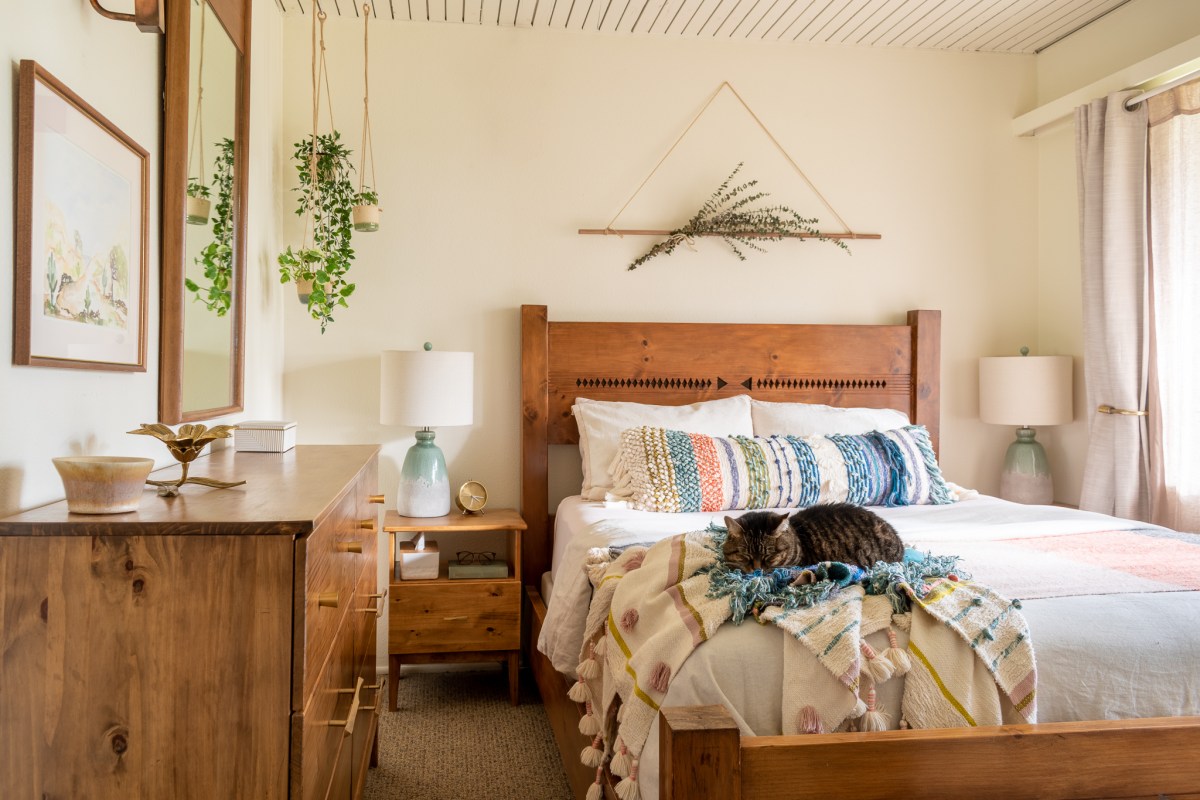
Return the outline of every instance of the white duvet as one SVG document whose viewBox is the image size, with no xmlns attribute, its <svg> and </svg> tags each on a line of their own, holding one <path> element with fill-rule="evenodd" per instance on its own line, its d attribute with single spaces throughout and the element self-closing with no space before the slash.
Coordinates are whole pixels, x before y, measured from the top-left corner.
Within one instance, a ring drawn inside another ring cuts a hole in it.
<svg viewBox="0 0 1200 800">
<path fill-rule="evenodd" d="M 1040 722 L 1200 714 L 1200 591 L 1184 577 L 1146 565 L 1123 569 L 1126 557 L 1134 562 L 1143 542 L 1178 550 L 1184 557 L 1200 547 L 1188 537 L 1139 523 L 1060 507 L 1019 505 L 976 494 L 952 505 L 872 509 L 890 521 L 908 545 L 938 554 L 961 555 L 967 573 L 1009 595 L 1021 598 L 1036 650 Z M 557 510 L 551 592 L 538 647 L 561 673 L 574 677 L 591 588 L 581 566 L 590 548 L 648 542 L 724 520 L 724 514 L 651 514 L 568 497 Z M 687 660 L 672 682 L 666 705 L 722 704 L 729 708 L 745 735 L 773 735 L 781 733 L 782 631 L 776 626 L 726 624 Z M 657 730 L 651 730 L 640 766 L 643 797 L 657 797 Z M 880 702 L 896 720 L 902 683 L 896 679 L 879 686 Z M 1123 549 L 1120 562 L 1085 545 L 1093 539 Z M 882 633 L 867 640 L 879 650 L 885 646 Z"/>
</svg>

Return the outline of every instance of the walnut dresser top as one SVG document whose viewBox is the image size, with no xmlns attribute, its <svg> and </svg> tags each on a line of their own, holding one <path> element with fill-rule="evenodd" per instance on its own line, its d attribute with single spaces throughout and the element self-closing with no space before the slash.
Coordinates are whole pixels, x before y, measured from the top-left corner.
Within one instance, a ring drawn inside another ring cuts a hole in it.
<svg viewBox="0 0 1200 800">
<path fill-rule="evenodd" d="M 344 486 L 359 472 L 365 460 L 380 450 L 377 445 L 300 445 L 284 453 L 235 452 L 232 447 L 194 461 L 189 474 L 227 481 L 245 480 L 246 484 L 228 489 L 213 489 L 197 485 L 184 486 L 177 497 L 158 497 L 153 486 L 147 486 L 138 511 L 121 514 L 93 515 L 69 513 L 65 501 L 49 504 L 0 520 L 0 536 L 59 535 L 201 535 L 205 533 L 302 536 L 312 531 L 335 511 L 336 489 Z M 155 471 L 155 478 L 169 479 L 179 474 L 178 464 Z"/>
</svg>

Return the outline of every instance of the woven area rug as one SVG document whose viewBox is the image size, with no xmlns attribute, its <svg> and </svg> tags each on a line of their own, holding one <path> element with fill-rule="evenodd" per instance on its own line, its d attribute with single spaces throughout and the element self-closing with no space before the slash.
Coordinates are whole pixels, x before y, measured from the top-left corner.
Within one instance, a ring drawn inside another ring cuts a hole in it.
<svg viewBox="0 0 1200 800">
<path fill-rule="evenodd" d="M 380 723 L 379 767 L 369 771 L 362 800 L 457 800 L 481 796 L 494 800 L 569 800 L 571 796 L 547 717 L 530 672 L 522 670 L 519 706 L 513 707 L 508 700 L 507 679 L 503 671 L 469 672 L 404 672 L 398 683 L 398 711 L 382 713 Z"/>
</svg>

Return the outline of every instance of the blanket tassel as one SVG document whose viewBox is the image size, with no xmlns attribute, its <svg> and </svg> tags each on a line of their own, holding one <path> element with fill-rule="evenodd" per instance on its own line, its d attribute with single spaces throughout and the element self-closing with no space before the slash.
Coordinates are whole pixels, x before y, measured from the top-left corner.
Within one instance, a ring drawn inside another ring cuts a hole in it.
<svg viewBox="0 0 1200 800">
<path fill-rule="evenodd" d="M 640 790 L 637 782 L 638 764 L 636 759 L 633 759 L 629 776 L 623 779 L 616 785 L 615 790 L 617 795 L 620 800 L 640 800 Z"/>
<path fill-rule="evenodd" d="M 882 655 L 883 658 L 889 661 L 893 668 L 893 675 L 900 676 L 905 674 L 911 670 L 911 660 L 907 653 L 898 647 L 895 631 L 889 627 L 887 631 L 887 635 L 889 642 L 889 646 Z"/>
<path fill-rule="evenodd" d="M 605 755 L 601 736 L 597 734 L 592 741 L 590 745 L 584 748 L 581 753 L 580 760 L 585 766 L 598 768 L 602 766 Z"/>
<path fill-rule="evenodd" d="M 592 698 L 590 689 L 583 680 L 579 680 L 573 684 L 568 692 L 568 697 L 575 702 L 584 703 L 591 702 Z"/>
<path fill-rule="evenodd" d="M 798 728 L 798 732 L 804 734 L 820 734 L 825 733 L 823 722 L 814 706 L 809 705 L 804 707 L 799 711 Z"/>
<path fill-rule="evenodd" d="M 592 736 L 600 733 L 600 724 L 593 712 L 593 707 L 591 702 L 586 702 L 586 712 L 581 718 L 578 726 L 580 733 L 588 736 Z"/>
<path fill-rule="evenodd" d="M 878 657 L 876 652 L 864 639 L 860 644 L 860 649 L 865 661 L 865 668 L 875 684 L 884 683 L 892 677 L 894 671 L 891 662 Z"/>
<path fill-rule="evenodd" d="M 618 736 L 617 745 L 614 749 L 614 754 L 609 767 L 611 773 L 621 777 L 626 777 L 630 775 L 632 765 L 628 750 L 623 741 Z"/>
<path fill-rule="evenodd" d="M 598 767 L 596 773 L 596 779 L 589 787 L 586 794 L 586 800 L 602 800 L 603 796 L 602 773 L 602 769 Z"/>
<path fill-rule="evenodd" d="M 868 691 L 867 710 L 863 716 L 860 725 L 860 730 L 864 732 L 875 732 L 887 730 L 890 721 L 889 717 L 885 712 L 877 710 L 876 705 L 876 693 L 874 687 Z"/>
</svg>

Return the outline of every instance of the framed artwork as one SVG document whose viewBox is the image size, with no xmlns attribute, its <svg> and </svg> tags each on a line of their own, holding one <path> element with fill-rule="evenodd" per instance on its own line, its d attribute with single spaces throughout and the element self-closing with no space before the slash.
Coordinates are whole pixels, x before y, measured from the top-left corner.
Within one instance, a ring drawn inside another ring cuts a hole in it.
<svg viewBox="0 0 1200 800">
<path fill-rule="evenodd" d="M 144 149 L 34 61 L 22 59 L 19 70 L 16 169 L 14 293 L 14 364 L 101 370 L 146 371 L 148 154 Z"/>
</svg>

